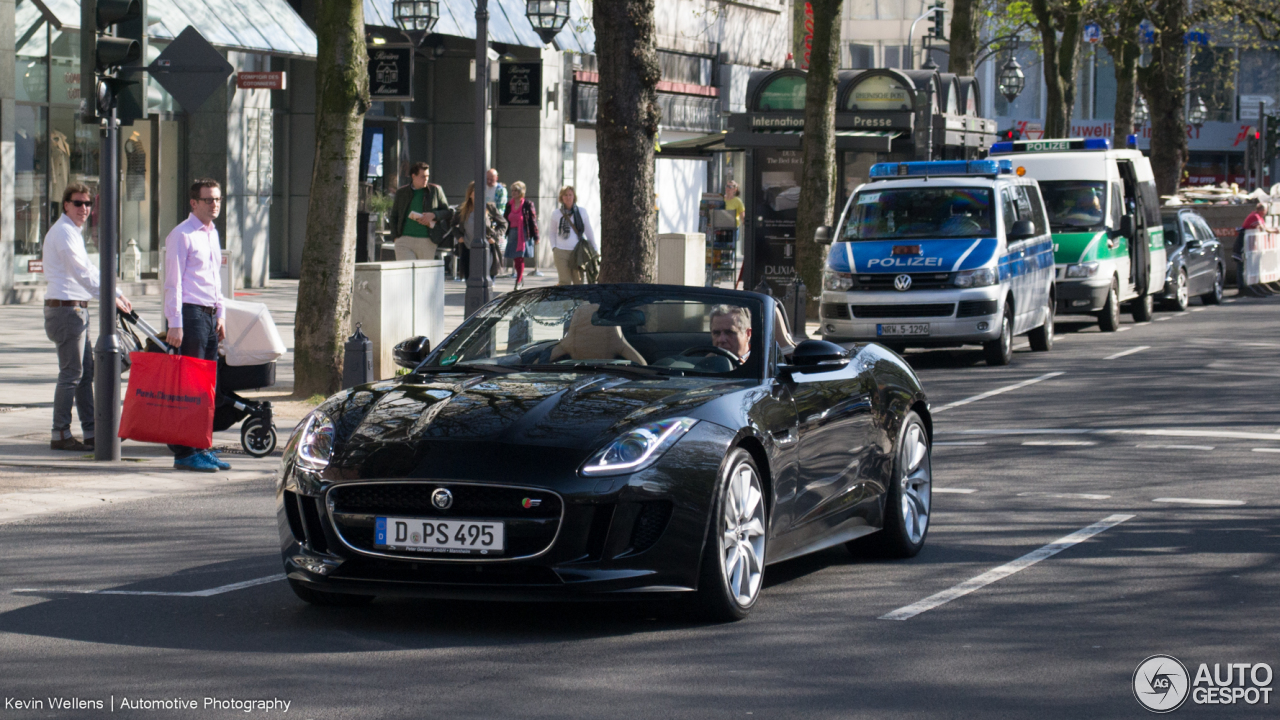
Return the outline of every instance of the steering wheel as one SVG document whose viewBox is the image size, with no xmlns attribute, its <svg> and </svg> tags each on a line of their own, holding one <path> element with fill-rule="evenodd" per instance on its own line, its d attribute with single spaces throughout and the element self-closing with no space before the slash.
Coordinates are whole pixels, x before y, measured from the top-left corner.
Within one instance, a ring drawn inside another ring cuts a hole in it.
<svg viewBox="0 0 1280 720">
<path fill-rule="evenodd" d="M 742 364 L 740 360 L 733 352 L 716 346 L 708 345 L 688 348 L 679 354 L 681 356 L 687 356 L 711 354 L 719 355 L 729 360 L 735 368 Z"/>
</svg>

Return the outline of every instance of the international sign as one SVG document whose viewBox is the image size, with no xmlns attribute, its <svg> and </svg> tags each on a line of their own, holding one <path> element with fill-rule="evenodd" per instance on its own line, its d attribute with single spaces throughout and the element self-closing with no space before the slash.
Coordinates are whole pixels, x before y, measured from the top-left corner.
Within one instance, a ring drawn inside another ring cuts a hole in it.
<svg viewBox="0 0 1280 720">
<path fill-rule="evenodd" d="M 258 89 L 281 90 L 286 89 L 286 80 L 284 72 L 238 72 L 236 80 L 238 89 Z"/>
<path fill-rule="evenodd" d="M 541 62 L 537 63 L 506 63 L 499 66 L 499 107 L 541 108 Z"/>
<path fill-rule="evenodd" d="M 414 46 L 407 44 L 369 45 L 368 69 L 370 96 L 373 101 L 413 101 L 413 74 Z"/>
</svg>

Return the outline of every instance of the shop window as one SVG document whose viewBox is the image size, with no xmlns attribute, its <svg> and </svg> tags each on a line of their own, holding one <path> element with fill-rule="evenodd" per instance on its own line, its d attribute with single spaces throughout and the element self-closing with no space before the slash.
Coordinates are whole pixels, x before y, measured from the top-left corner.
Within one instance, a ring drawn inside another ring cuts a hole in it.
<svg viewBox="0 0 1280 720">
<path fill-rule="evenodd" d="M 870 69 L 876 67 L 875 62 L 875 46 L 855 43 L 849 44 L 850 62 L 849 67 L 853 69 Z"/>
<path fill-rule="evenodd" d="M 48 163 L 47 108 L 25 105 L 17 105 L 15 109 L 14 162 L 14 272 L 16 281 L 28 281 L 40 279 L 29 274 L 29 261 L 40 260 L 43 237 L 49 221 L 46 211 L 48 207 Z"/>
</svg>

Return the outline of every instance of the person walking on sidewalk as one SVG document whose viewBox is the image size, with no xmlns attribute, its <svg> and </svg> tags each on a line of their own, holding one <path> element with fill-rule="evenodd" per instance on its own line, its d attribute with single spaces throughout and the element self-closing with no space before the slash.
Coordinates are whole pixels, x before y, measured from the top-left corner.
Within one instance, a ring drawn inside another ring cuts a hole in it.
<svg viewBox="0 0 1280 720">
<path fill-rule="evenodd" d="M 218 342 L 225 337 L 224 309 L 220 286 L 221 245 L 214 221 L 220 212 L 222 197 L 219 183 L 211 179 L 198 179 L 190 188 L 191 215 L 171 231 L 165 241 L 164 313 L 168 326 L 166 342 L 185 356 L 215 361 L 218 357 Z M 168 445 L 175 458 L 174 469 L 207 472 L 230 469 L 230 465 L 220 460 L 212 449 Z"/>
<path fill-rule="evenodd" d="M 490 168 L 486 174 L 485 200 L 486 204 L 492 203 L 500 212 L 505 208 L 509 198 L 507 187 L 499 181 L 499 174 L 496 168 Z M 505 250 L 506 240 L 504 229 L 502 237 L 498 239 L 497 244 L 498 254 L 496 259 L 498 268 L 495 272 L 497 276 L 504 276 L 506 272 L 503 254 Z"/>
<path fill-rule="evenodd" d="M 429 183 L 429 166 L 425 161 L 412 164 L 410 171 L 410 184 L 400 187 L 395 194 L 391 213 L 392 231 L 395 246 L 396 260 L 433 260 L 444 231 L 448 226 L 451 213 L 445 193 L 439 185 Z"/>
<path fill-rule="evenodd" d="M 89 326 L 88 303 L 99 296 L 99 271 L 90 265 L 83 240 L 83 227 L 92 211 L 92 198 L 88 186 L 74 182 L 65 188 L 62 200 L 63 214 L 50 228 L 44 239 L 43 268 L 47 284 L 44 312 L 45 335 L 56 345 L 59 371 L 54 397 L 51 449 L 86 452 L 94 448 L 95 409 L 93 388 L 94 362 Z M 70 430 L 73 403 L 79 416 L 84 442 L 75 439 Z M 131 310 L 131 302 L 117 289 L 116 306 L 127 313 Z"/>
<path fill-rule="evenodd" d="M 456 240 L 455 250 L 458 255 L 461 278 L 465 279 L 469 276 L 471 244 L 474 237 L 474 229 L 471 217 L 474 210 L 474 180 L 467 187 L 466 198 L 454 214 L 454 227 L 451 234 Z M 493 203 L 486 202 L 485 207 L 485 233 L 488 244 L 487 249 L 490 254 L 490 277 L 496 276 L 498 270 L 498 259 L 500 254 L 497 250 L 497 240 L 506 233 L 507 224 Z"/>
<path fill-rule="evenodd" d="M 503 216 L 508 220 L 507 241 L 505 257 L 512 260 L 516 274 L 513 290 L 518 290 L 523 281 L 526 259 L 535 257 L 535 249 L 539 236 L 536 213 L 533 204 L 525 198 L 526 186 L 522 181 L 516 181 L 510 186 L 511 200 L 507 203 Z"/>
<path fill-rule="evenodd" d="M 559 202 L 551 217 L 550 228 L 553 235 L 552 245 L 554 261 L 559 277 L 557 285 L 583 284 L 585 280 L 582 270 L 575 262 L 574 256 L 580 242 L 588 242 L 595 250 L 598 257 L 599 249 L 587 211 L 576 204 L 576 193 L 573 186 L 565 186 L 560 191 L 558 196 Z"/>
</svg>

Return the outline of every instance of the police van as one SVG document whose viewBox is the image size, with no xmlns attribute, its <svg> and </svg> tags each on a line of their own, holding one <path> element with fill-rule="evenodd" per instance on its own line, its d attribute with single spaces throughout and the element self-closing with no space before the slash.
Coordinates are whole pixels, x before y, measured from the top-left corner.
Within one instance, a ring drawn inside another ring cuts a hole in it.
<svg viewBox="0 0 1280 720">
<path fill-rule="evenodd" d="M 1053 344 L 1054 270 L 1052 247 L 1045 209 L 1035 180 L 1017 175 L 1007 160 L 878 163 L 871 168 L 869 182 L 859 187 L 844 207 L 833 238 L 829 229 L 820 230 L 818 240 L 834 240 L 824 271 L 820 319 L 823 338 L 834 342 L 874 340 L 894 349 L 982 344 L 988 365 L 1006 365 L 1012 360 L 1013 337 L 1026 332 L 1035 351 L 1048 351 Z"/>
<path fill-rule="evenodd" d="M 1149 161 L 1137 150 L 1113 150 L 1109 138 L 1001 142 L 993 145 L 990 156 L 1006 160 L 1037 180 L 1043 194 L 1055 248 L 1057 309 L 1060 314 L 1095 314 L 1103 331 L 1118 330 L 1121 304 L 1128 302 L 1135 322 L 1150 321 L 1153 310 L 1153 298 L 1164 290 L 1166 261 L 1159 202 Z"/>
</svg>

